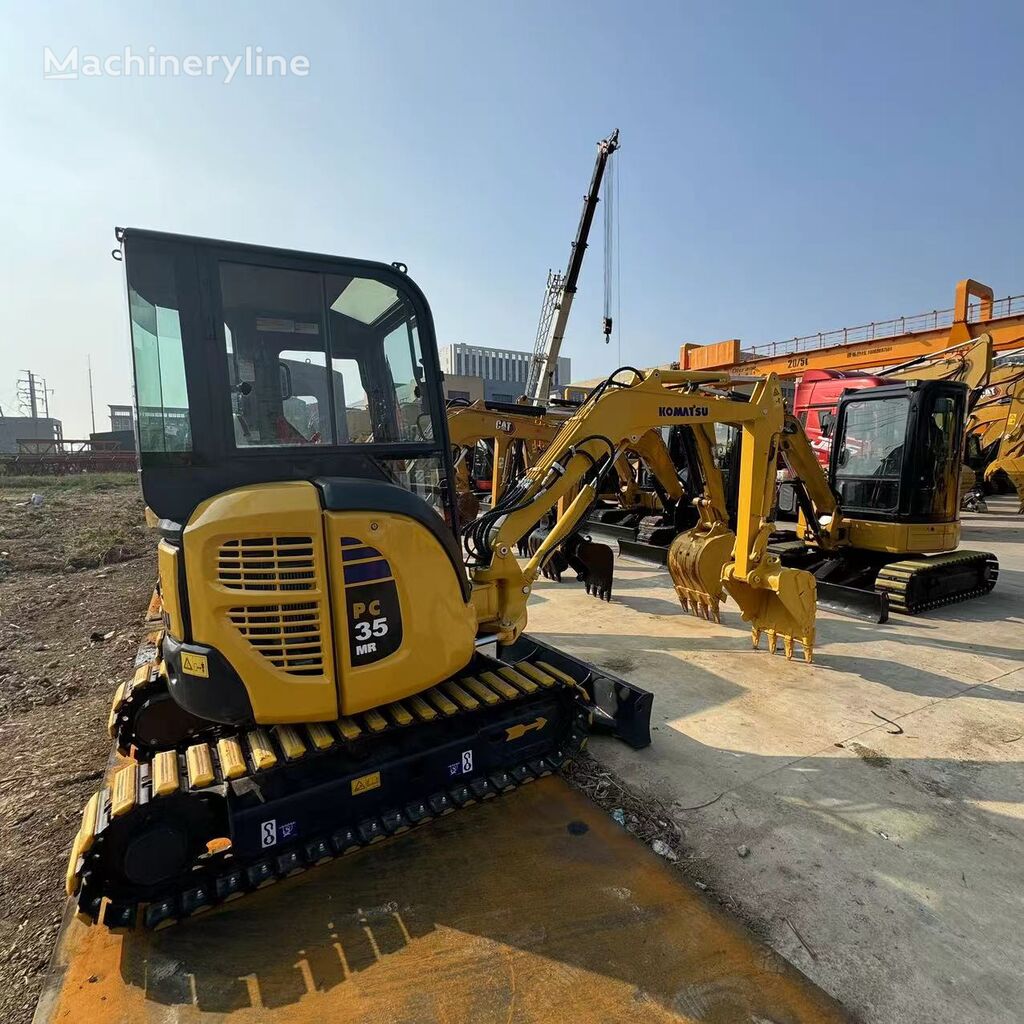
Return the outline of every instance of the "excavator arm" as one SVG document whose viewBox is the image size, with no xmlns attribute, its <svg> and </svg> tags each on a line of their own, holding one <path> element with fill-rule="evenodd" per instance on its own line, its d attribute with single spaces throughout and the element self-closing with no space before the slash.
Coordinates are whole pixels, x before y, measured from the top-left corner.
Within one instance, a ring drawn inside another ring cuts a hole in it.
<svg viewBox="0 0 1024 1024">
<path fill-rule="evenodd" d="M 724 391 L 731 382 L 727 374 L 665 370 L 631 371 L 631 381 L 610 378 L 596 389 L 563 428 L 538 463 L 505 495 L 504 499 L 467 530 L 467 545 L 476 562 L 471 572 L 482 623 L 513 639 L 525 620 L 525 608 L 531 587 L 554 550 L 572 535 L 594 501 L 600 476 L 626 451 L 637 445 L 647 431 L 665 426 L 694 426 L 707 458 L 711 456 L 709 425 L 728 422 L 742 431 L 740 497 L 735 535 L 724 522 L 724 496 L 720 492 L 706 503 L 707 536 L 684 556 L 692 570 L 679 578 L 673 575 L 682 602 L 693 611 L 693 595 L 699 590 L 698 605 L 714 618 L 723 588 L 734 599 L 751 626 L 755 644 L 765 631 L 772 651 L 780 635 L 791 657 L 795 640 L 803 644 L 808 660 L 814 640 L 814 580 L 806 571 L 786 569 L 767 550 L 779 439 L 784 425 L 784 405 L 778 380 L 773 374 L 757 384 L 749 398 Z M 523 567 L 514 557 L 516 542 L 529 531 L 562 499 L 575 494 L 559 521 Z M 688 531 L 677 538 L 674 545 L 694 547 Z M 671 563 L 685 560 L 682 551 Z"/>
<path fill-rule="evenodd" d="M 999 442 L 999 447 L 995 458 L 985 469 L 985 479 L 990 480 L 1000 471 L 1005 473 L 1017 491 L 1020 502 L 1019 512 L 1024 514 L 1024 381 L 1016 385 L 1008 407 L 1004 430 Z"/>
</svg>

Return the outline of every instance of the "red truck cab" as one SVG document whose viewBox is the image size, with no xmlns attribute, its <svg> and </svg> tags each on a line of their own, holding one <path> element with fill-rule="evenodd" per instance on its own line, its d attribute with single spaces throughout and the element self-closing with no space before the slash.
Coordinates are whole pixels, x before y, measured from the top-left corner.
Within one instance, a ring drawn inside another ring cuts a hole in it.
<svg viewBox="0 0 1024 1024">
<path fill-rule="evenodd" d="M 886 378 L 865 372 L 816 369 L 809 371 L 797 382 L 793 405 L 793 413 L 801 422 L 820 463 L 827 468 L 831 449 L 831 437 L 838 400 L 844 391 L 876 386 L 889 383 Z"/>
<path fill-rule="evenodd" d="M 793 402 L 793 413 L 801 421 L 811 446 L 823 468 L 827 471 L 831 452 L 832 434 L 838 401 L 844 391 L 871 387 L 890 383 L 886 378 L 865 372 L 824 369 L 808 370 L 797 382 Z M 780 459 L 776 512 L 778 518 L 790 520 L 797 517 L 797 504 L 790 471 L 781 465 Z M 855 439 L 847 438 L 847 444 L 856 444 Z"/>
</svg>

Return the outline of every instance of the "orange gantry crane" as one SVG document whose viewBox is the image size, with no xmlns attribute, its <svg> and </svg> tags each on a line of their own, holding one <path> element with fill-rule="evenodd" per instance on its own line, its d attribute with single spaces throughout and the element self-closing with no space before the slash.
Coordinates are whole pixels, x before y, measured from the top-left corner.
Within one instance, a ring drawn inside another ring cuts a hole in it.
<svg viewBox="0 0 1024 1024">
<path fill-rule="evenodd" d="M 958 281 L 952 308 L 742 348 L 739 338 L 705 345 L 685 344 L 680 348 L 679 367 L 690 370 L 732 369 L 758 377 L 773 373 L 783 378 L 796 378 L 813 369 L 871 370 L 900 364 L 922 357 L 932 356 L 987 333 L 991 335 L 993 352 L 998 353 L 1024 347 L 1024 295 L 1011 295 L 996 301 L 992 288 L 971 279 Z"/>
</svg>

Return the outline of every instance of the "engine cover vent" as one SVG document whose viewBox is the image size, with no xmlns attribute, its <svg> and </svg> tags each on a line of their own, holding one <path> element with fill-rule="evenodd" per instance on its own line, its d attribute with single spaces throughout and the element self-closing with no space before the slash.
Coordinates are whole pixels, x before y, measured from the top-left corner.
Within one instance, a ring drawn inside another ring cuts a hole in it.
<svg viewBox="0 0 1024 1024">
<path fill-rule="evenodd" d="M 245 591 L 310 591 L 316 588 L 312 538 L 308 536 L 245 538 L 228 540 L 219 546 L 217 582 L 230 589 Z"/>
</svg>

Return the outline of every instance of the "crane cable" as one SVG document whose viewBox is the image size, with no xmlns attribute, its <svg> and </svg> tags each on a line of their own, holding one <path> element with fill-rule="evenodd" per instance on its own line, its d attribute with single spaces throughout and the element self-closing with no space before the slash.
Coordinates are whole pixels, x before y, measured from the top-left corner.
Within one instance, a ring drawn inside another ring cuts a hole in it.
<svg viewBox="0 0 1024 1024">
<path fill-rule="evenodd" d="M 616 282 L 616 232 L 617 222 L 616 183 L 618 161 L 613 152 L 608 159 L 610 164 L 605 175 L 603 184 L 604 216 L 604 291 L 603 332 L 606 344 L 610 342 L 613 329 L 612 308 Z"/>
</svg>

